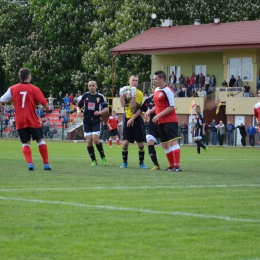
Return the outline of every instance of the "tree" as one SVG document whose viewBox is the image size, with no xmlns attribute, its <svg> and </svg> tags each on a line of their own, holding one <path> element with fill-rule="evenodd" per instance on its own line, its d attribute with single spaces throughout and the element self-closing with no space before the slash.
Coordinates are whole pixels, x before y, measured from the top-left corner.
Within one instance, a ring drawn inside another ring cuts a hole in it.
<svg viewBox="0 0 260 260">
<path fill-rule="evenodd" d="M 0 51 L 0 93 L 3 93 L 5 88 L 17 82 L 18 77 L 17 77 L 19 69 L 27 59 L 29 50 L 26 49 L 27 38 L 30 33 L 31 28 L 32 18 L 29 11 L 29 4 L 27 0 L 20 0 L 14 1 L 6 0 L 2 0 L 0 7 L 0 44 L 1 42 Z"/>
<path fill-rule="evenodd" d="M 31 51 L 30 56 L 26 65 L 33 69 L 34 83 L 42 89 L 45 93 L 52 92 L 56 93 L 60 90 L 72 92 L 79 89 L 83 89 L 86 78 L 86 74 L 81 64 L 82 53 L 88 43 L 88 38 L 90 31 L 90 25 L 93 19 L 92 5 L 87 1 L 75 1 L 65 0 L 61 1 L 55 0 L 32 0 L 31 11 L 34 15 L 33 21 L 34 27 L 34 31 L 30 36 L 30 47 Z"/>
</svg>

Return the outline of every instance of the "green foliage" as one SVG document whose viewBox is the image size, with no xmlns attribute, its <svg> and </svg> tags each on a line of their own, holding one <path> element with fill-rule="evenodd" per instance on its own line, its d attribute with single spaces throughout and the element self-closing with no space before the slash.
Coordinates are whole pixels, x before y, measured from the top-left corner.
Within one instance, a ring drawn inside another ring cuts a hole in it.
<svg viewBox="0 0 260 260">
<path fill-rule="evenodd" d="M 259 19 L 260 15 L 259 0 L 244 0 L 236 1 L 222 0 L 218 1 L 206 0 L 186 0 L 182 1 L 172 0 L 142 0 L 138 1 L 124 0 L 113 1 L 109 0 L 82 0 L 78 1 L 64 0 L 1 0 L 0 10 L 0 93 L 3 81 L 6 88 L 17 81 L 17 73 L 20 67 L 29 67 L 33 73 L 33 83 L 41 88 L 47 95 L 52 91 L 54 95 L 60 90 L 73 92 L 85 89 L 85 83 L 91 79 L 96 79 L 102 92 L 107 95 L 111 95 L 112 75 L 112 60 L 111 49 L 154 26 L 160 26 L 159 19 L 172 18 L 174 25 L 193 24 L 195 18 L 200 18 L 202 23 L 212 23 L 214 18 L 220 18 L 222 22 L 241 21 Z M 122 86 L 127 84 L 128 78 L 131 74 L 139 74 L 139 82 L 150 81 L 151 55 L 131 55 L 121 55 L 114 57 L 115 80 L 115 93 Z M 157 13 L 157 20 L 151 20 L 151 13 Z"/>
</svg>

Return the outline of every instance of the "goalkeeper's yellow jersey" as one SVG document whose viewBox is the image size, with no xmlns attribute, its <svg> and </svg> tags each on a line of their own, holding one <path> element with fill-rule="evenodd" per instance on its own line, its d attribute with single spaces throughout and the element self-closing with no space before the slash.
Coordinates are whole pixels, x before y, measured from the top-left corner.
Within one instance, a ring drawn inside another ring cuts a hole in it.
<svg viewBox="0 0 260 260">
<path fill-rule="evenodd" d="M 136 89 L 136 107 L 134 108 L 130 108 L 130 101 L 132 100 L 126 101 L 125 108 L 125 114 L 127 119 L 129 119 L 133 117 L 135 111 L 141 106 L 143 99 L 143 93 L 138 89 Z"/>
</svg>

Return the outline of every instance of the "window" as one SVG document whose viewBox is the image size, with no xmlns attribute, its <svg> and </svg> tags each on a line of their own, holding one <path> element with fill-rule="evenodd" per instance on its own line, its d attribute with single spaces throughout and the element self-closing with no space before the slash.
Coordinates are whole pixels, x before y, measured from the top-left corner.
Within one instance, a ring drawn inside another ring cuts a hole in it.
<svg viewBox="0 0 260 260">
<path fill-rule="evenodd" d="M 201 73 L 205 76 L 206 76 L 206 65 L 194 65 L 193 72 L 197 75 Z"/>
<path fill-rule="evenodd" d="M 180 66 L 169 66 L 168 69 L 168 81 L 170 77 L 170 74 L 171 76 L 173 71 L 176 76 L 176 83 L 179 83 L 180 71 Z"/>
<path fill-rule="evenodd" d="M 233 76 L 237 79 L 238 76 L 240 76 L 243 81 L 252 81 L 252 75 L 253 69 L 252 58 L 248 58 L 250 57 L 246 58 L 230 58 L 229 61 L 229 80 L 231 77 L 231 75 L 235 75 Z"/>
</svg>

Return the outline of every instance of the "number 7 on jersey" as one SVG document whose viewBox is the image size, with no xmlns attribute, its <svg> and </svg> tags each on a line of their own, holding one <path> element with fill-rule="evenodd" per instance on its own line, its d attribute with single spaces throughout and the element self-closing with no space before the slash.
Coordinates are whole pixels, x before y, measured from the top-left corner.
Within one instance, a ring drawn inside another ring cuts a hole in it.
<svg viewBox="0 0 260 260">
<path fill-rule="evenodd" d="M 27 95 L 27 91 L 21 91 L 20 94 L 23 95 L 22 98 L 22 108 L 24 108 L 26 96 Z"/>
</svg>

